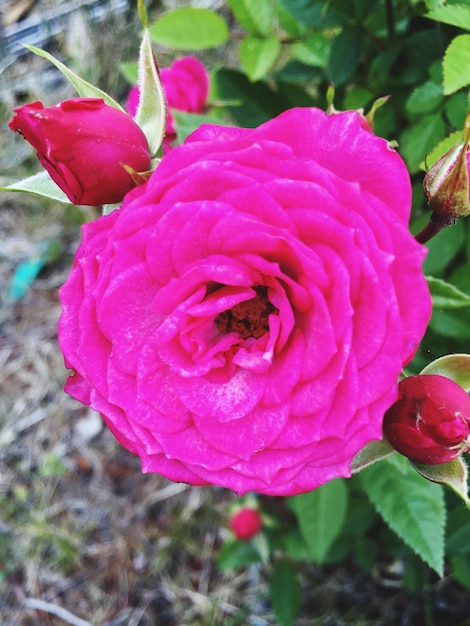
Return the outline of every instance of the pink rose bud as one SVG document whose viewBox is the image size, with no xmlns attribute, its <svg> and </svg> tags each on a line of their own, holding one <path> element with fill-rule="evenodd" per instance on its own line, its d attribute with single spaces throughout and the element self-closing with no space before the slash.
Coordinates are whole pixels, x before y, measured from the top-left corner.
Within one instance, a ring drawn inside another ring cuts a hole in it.
<svg viewBox="0 0 470 626">
<path fill-rule="evenodd" d="M 124 166 L 137 173 L 150 169 L 150 156 L 147 140 L 142 130 L 127 114 L 106 104 L 101 98 L 75 98 L 46 109 L 40 102 L 34 102 L 15 109 L 16 114 L 9 122 L 10 129 L 21 133 L 37 152 L 40 161 L 51 177 L 67 196 L 71 203 L 82 205 L 96 205 L 120 202 L 129 191 L 136 186 L 136 182 Z"/>
<path fill-rule="evenodd" d="M 391 445 L 399 452 L 416 462 L 431 465 L 449 462 L 460 456 L 468 447 L 468 440 L 470 433 L 470 397 L 465 390 L 452 380 L 440 375 L 427 374 L 408 377 L 399 383 L 399 399 L 386 413 L 384 419 L 384 432 Z"/>
<path fill-rule="evenodd" d="M 242 508 L 230 519 L 230 526 L 237 539 L 242 540 L 248 540 L 258 534 L 262 526 L 262 519 L 260 514 L 256 509 L 248 508 Z"/>
<path fill-rule="evenodd" d="M 430 168 L 425 177 L 423 183 L 424 190 L 428 200 L 429 205 L 433 212 L 434 219 L 444 222 L 451 222 L 458 218 L 468 216 L 470 212 L 469 172 L 470 113 L 465 120 L 464 131 L 464 138 L 447 152 Z"/>
</svg>

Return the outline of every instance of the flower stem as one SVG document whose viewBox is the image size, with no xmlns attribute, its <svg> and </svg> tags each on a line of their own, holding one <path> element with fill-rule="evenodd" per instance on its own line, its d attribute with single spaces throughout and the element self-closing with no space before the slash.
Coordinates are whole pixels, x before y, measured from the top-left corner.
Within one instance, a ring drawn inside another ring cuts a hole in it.
<svg viewBox="0 0 470 626">
<path fill-rule="evenodd" d="M 430 218 L 428 224 L 415 236 L 415 240 L 423 244 L 439 233 L 443 229 L 456 223 L 456 218 L 444 218 L 436 216 L 437 215 L 433 213 Z"/>
<path fill-rule="evenodd" d="M 386 0 L 385 5 L 386 23 L 388 40 L 392 40 L 395 30 L 394 18 L 394 14 L 392 0 Z"/>
</svg>

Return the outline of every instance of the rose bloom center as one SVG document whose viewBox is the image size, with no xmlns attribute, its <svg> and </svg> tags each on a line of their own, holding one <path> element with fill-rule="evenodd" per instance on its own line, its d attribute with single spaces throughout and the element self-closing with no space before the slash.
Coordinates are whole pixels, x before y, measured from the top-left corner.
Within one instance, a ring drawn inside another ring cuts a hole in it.
<svg viewBox="0 0 470 626">
<path fill-rule="evenodd" d="M 251 338 L 260 338 L 269 331 L 269 316 L 273 314 L 279 315 L 279 310 L 268 300 L 267 293 L 267 288 L 263 286 L 255 286 L 256 295 L 253 299 L 242 302 L 229 309 L 218 314 L 215 319 L 215 323 L 220 331 L 227 333 L 234 332 L 238 333 L 241 339 L 245 340 Z"/>
</svg>

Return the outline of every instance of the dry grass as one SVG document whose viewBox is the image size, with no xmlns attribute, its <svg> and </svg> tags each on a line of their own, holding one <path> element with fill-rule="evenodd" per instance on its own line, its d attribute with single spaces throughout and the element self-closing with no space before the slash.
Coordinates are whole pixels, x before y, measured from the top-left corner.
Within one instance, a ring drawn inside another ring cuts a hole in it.
<svg viewBox="0 0 470 626">
<path fill-rule="evenodd" d="M 3 579 L 0 594 L 1 624 L 25 626 L 41 624 L 160 625 L 226 624 L 237 612 L 248 573 L 224 575 L 214 567 L 214 555 L 226 531 L 225 503 L 233 495 L 216 488 L 194 488 L 169 482 L 157 475 L 141 475 L 138 459 L 118 446 L 97 415 L 75 402 L 61 390 L 67 374 L 57 344 L 56 329 L 59 312 L 57 290 L 67 274 L 70 257 L 65 254 L 55 266 L 45 269 L 21 302 L 10 303 L 3 290 L 1 303 L 0 366 L 0 574 Z M 4 199 L 0 211 L 0 230 L 3 234 L 0 262 L 0 281 L 5 286 L 19 262 L 34 256 L 38 243 L 54 234 L 72 251 L 77 242 L 77 229 L 64 224 L 62 207 L 48 207 L 29 201 L 29 207 Z"/>
</svg>

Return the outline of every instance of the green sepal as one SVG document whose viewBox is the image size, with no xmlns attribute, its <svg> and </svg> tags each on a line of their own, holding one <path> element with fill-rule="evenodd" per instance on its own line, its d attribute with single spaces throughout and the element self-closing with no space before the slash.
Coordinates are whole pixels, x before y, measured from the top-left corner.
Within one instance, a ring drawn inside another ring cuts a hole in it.
<svg viewBox="0 0 470 626">
<path fill-rule="evenodd" d="M 0 187 L 0 191 L 13 192 L 26 192 L 61 202 L 71 204 L 70 201 L 64 192 L 59 188 L 46 171 L 41 171 L 41 172 L 16 182 L 4 187 Z"/>
<path fill-rule="evenodd" d="M 376 441 L 372 441 L 370 442 L 356 454 L 351 463 L 351 470 L 353 474 L 357 473 L 375 463 L 395 453 L 394 449 L 386 439 Z"/>
<path fill-rule="evenodd" d="M 140 48 L 138 68 L 138 83 L 140 91 L 139 103 L 134 120 L 144 132 L 148 142 L 151 156 L 155 156 L 162 144 L 165 134 L 167 119 L 167 106 L 162 84 L 157 63 L 153 53 L 149 30 L 145 28 Z"/>
<path fill-rule="evenodd" d="M 435 374 L 444 376 L 451 379 L 463 388 L 468 393 L 470 393 L 470 354 L 451 354 L 439 358 L 426 366 L 419 374 Z"/>
<path fill-rule="evenodd" d="M 428 480 L 435 483 L 441 484 L 450 488 L 463 500 L 466 506 L 470 509 L 470 500 L 468 496 L 468 470 L 466 465 L 462 458 L 458 457 L 452 461 L 445 463 L 434 465 L 426 465 L 409 461 L 419 474 Z"/>
<path fill-rule="evenodd" d="M 26 48 L 35 54 L 51 62 L 65 77 L 75 89 L 80 97 L 87 98 L 102 98 L 106 104 L 122 111 L 124 110 L 117 101 L 108 94 L 79 76 L 65 65 L 48 52 L 29 44 L 21 44 Z"/>
</svg>

